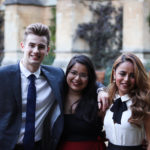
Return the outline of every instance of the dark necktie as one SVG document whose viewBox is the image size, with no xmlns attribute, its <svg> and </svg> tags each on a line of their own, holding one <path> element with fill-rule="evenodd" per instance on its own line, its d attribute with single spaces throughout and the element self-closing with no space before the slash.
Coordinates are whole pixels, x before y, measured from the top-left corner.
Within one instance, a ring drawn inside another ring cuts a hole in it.
<svg viewBox="0 0 150 150">
<path fill-rule="evenodd" d="M 23 141 L 24 147 L 25 150 L 32 150 L 34 146 L 34 142 L 35 130 L 35 117 L 36 101 L 36 94 L 35 79 L 35 75 L 31 74 L 28 78 L 30 81 L 28 89 L 27 100 L 26 113 L 26 117 L 25 130 L 24 137 Z"/>
<path fill-rule="evenodd" d="M 113 105 L 110 110 L 115 113 L 113 113 L 113 117 L 114 123 L 122 124 L 121 123 L 121 121 L 122 113 L 127 110 L 126 102 L 122 102 L 121 99 L 122 98 L 119 98 L 116 100 L 115 101 L 113 104 Z"/>
</svg>

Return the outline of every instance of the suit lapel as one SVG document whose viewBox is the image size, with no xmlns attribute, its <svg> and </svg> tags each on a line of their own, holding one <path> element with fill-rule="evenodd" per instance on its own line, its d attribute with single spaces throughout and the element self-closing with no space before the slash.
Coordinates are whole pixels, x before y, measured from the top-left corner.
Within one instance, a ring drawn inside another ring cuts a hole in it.
<svg viewBox="0 0 150 150">
<path fill-rule="evenodd" d="M 15 64 L 12 68 L 12 70 L 10 70 L 11 76 L 10 74 L 10 79 L 12 84 L 12 88 L 15 98 L 17 102 L 17 104 L 19 107 L 17 108 L 22 109 L 21 105 L 22 107 L 22 103 L 21 88 L 21 81 L 20 68 L 18 63 L 16 66 Z"/>
<path fill-rule="evenodd" d="M 61 110 L 62 108 L 62 100 L 60 99 L 62 99 L 60 91 L 60 87 L 58 86 L 61 86 L 57 84 L 59 83 L 55 81 L 57 80 L 54 74 L 52 74 L 48 71 L 44 69 L 42 69 L 42 73 L 46 78 L 51 87 L 55 97 L 60 107 Z"/>
<path fill-rule="evenodd" d="M 62 99 L 60 91 L 60 87 L 59 86 L 57 81 L 56 83 L 57 78 L 55 77 L 53 73 L 51 73 L 45 69 L 43 67 L 42 72 L 42 73 L 45 77 L 50 85 L 52 89 L 53 95 L 54 93 L 55 101 L 52 108 L 51 107 L 50 113 L 49 111 L 51 117 L 50 118 L 50 123 L 51 129 L 52 129 L 55 122 L 60 115 L 61 115 L 62 111 Z"/>
</svg>

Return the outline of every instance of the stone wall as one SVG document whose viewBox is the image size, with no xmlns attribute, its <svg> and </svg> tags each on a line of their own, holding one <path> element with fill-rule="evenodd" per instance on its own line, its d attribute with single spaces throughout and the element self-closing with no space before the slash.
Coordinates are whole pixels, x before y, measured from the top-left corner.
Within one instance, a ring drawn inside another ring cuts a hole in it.
<svg viewBox="0 0 150 150">
<path fill-rule="evenodd" d="M 92 12 L 89 8 L 90 4 L 92 7 L 96 7 L 98 4 L 102 3 L 101 1 L 83 0 L 58 0 L 57 5 L 57 17 L 56 36 L 56 58 L 54 62 L 55 67 L 56 66 L 60 66 L 61 68 L 65 68 L 72 56 L 76 55 L 77 54 L 84 54 L 90 56 L 89 52 L 89 48 L 88 43 L 78 37 L 77 39 L 76 31 L 79 24 L 87 23 L 92 22 L 94 21 L 95 17 L 94 17 Z M 113 0 L 113 2 L 114 6 L 119 7 L 123 3 L 118 0 Z M 105 3 L 105 1 L 102 2 Z"/>
<path fill-rule="evenodd" d="M 100 1 L 98 0 L 42 0 L 44 1 L 38 0 L 26 0 L 29 2 L 34 1 L 34 3 L 39 2 L 43 2 L 44 5 L 24 4 L 24 0 L 5 0 L 9 2 L 5 7 L 5 22 L 4 26 L 5 32 L 4 34 L 5 38 L 4 47 L 5 45 L 5 58 L 2 64 L 10 64 L 15 63 L 21 58 L 22 54 L 20 50 L 20 43 L 22 39 L 23 33 L 26 26 L 32 23 L 41 22 L 45 24 L 50 25 L 50 18 L 52 17 L 51 12 L 51 8 L 49 5 L 43 6 L 53 1 L 56 5 L 56 1 L 57 1 L 56 23 L 56 57 L 54 65 L 64 68 L 68 62 L 73 55 L 81 53 L 89 55 L 89 48 L 87 43 L 76 37 L 76 31 L 78 24 L 93 21 L 94 17 L 90 11 L 88 6 L 91 4 L 96 6 Z M 123 5 L 123 48 L 122 48 L 124 52 L 133 52 L 137 54 L 141 58 L 143 62 L 150 58 L 150 29 L 147 22 L 147 17 L 150 13 L 150 0 L 113 0 L 113 2 L 116 6 L 119 5 Z M 0 0 L 0 4 L 3 0 Z"/>
<path fill-rule="evenodd" d="M 57 11 L 56 15 L 57 19 L 56 32 L 56 58 L 54 62 L 55 67 L 56 66 L 61 66 L 59 67 L 64 68 L 66 67 L 66 65 L 73 55 L 80 53 L 83 53 L 88 55 L 89 48 L 87 44 L 83 41 L 76 38 L 76 30 L 79 23 L 88 22 L 90 22 L 92 19 L 93 18 L 88 6 L 90 2 L 91 1 L 86 1 L 85 5 L 77 0 L 78 1 L 68 0 L 58 0 L 57 5 Z"/>
<path fill-rule="evenodd" d="M 5 0 L 0 0 L 0 5 L 2 5 Z"/>
<path fill-rule="evenodd" d="M 150 59 L 150 28 L 147 21 L 147 18 L 150 13 L 150 0 L 133 0 L 127 1 L 123 1 L 124 10 L 123 15 L 124 15 L 123 34 L 123 51 L 126 52 L 133 52 L 139 56 L 144 63 L 148 60 Z"/>
</svg>

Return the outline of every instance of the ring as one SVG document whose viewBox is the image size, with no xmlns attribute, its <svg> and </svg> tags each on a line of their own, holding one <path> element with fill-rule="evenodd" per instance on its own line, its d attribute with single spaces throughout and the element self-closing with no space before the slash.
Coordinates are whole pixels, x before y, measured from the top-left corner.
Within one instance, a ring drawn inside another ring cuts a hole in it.
<svg viewBox="0 0 150 150">
<path fill-rule="evenodd" d="M 97 103 L 101 103 L 99 100 Z"/>
</svg>

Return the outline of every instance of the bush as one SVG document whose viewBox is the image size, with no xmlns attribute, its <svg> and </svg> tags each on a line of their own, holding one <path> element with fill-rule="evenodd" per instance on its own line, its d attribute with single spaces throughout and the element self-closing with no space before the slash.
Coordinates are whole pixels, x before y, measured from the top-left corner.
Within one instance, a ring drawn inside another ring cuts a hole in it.
<svg viewBox="0 0 150 150">
<path fill-rule="evenodd" d="M 92 8 L 92 6 L 90 6 L 90 10 L 95 14 L 93 15 L 97 17 L 96 21 L 94 22 L 79 24 L 77 30 L 77 36 L 78 36 L 88 42 L 90 48 L 91 58 L 93 62 L 96 69 L 104 69 L 108 66 L 112 64 L 112 63 L 120 53 L 120 51 L 122 48 L 122 7 L 118 8 L 113 7 L 111 2 L 108 2 L 104 4 L 102 3 L 95 8 Z"/>
<path fill-rule="evenodd" d="M 51 20 L 51 24 L 53 24 L 49 27 L 51 35 L 50 33 L 50 50 L 47 56 L 46 55 L 42 63 L 47 65 L 51 65 L 54 61 L 55 57 L 55 53 L 54 52 L 55 48 L 56 36 L 56 7 L 53 7 L 52 10 L 53 18 Z"/>
</svg>

